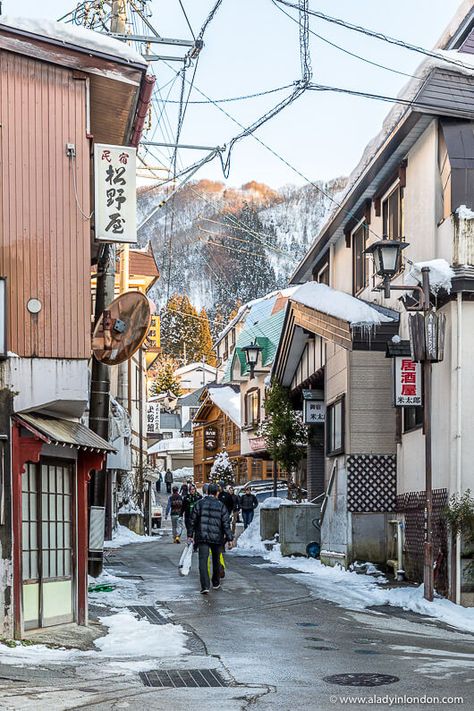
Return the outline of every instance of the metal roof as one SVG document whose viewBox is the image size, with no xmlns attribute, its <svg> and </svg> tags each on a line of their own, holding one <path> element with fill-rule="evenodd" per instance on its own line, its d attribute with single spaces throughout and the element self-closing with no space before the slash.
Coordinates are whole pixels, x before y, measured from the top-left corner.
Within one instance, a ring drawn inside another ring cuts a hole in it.
<svg viewBox="0 0 474 711">
<path fill-rule="evenodd" d="M 181 418 L 179 414 L 175 413 L 160 412 L 160 431 L 165 430 L 180 430 L 181 426 Z"/>
<path fill-rule="evenodd" d="M 23 413 L 16 416 L 17 421 L 31 431 L 38 433 L 46 440 L 48 444 L 67 446 L 80 449 L 98 451 L 113 452 L 117 451 L 110 444 L 83 424 L 74 421 L 29 413 Z"/>
</svg>

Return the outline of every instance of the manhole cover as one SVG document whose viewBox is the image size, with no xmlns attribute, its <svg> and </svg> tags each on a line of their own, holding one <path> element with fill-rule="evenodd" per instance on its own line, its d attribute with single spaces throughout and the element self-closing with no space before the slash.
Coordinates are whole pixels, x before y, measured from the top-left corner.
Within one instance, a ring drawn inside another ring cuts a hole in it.
<svg viewBox="0 0 474 711">
<path fill-rule="evenodd" d="M 367 673 L 363 674 L 351 673 L 339 674 L 323 677 L 324 681 L 333 684 L 345 686 L 370 687 L 386 685 L 399 681 L 399 677 L 385 674 Z"/>
<path fill-rule="evenodd" d="M 318 625 L 314 623 L 306 622 L 299 622 L 301 623 L 296 623 L 297 626 L 306 627 L 318 627 Z"/>
<path fill-rule="evenodd" d="M 128 609 L 139 617 L 139 619 L 145 619 L 153 624 L 160 625 L 167 624 L 171 621 L 166 618 L 161 614 L 160 614 L 156 608 L 152 606 L 129 606 Z"/>
<path fill-rule="evenodd" d="M 358 649 L 354 650 L 354 653 L 360 654 L 371 655 L 375 655 L 379 654 L 379 652 L 375 650 L 366 648 L 362 649 Z"/>
<path fill-rule="evenodd" d="M 230 683 L 226 681 L 219 672 L 209 669 L 201 669 L 181 670 L 175 669 L 173 670 L 156 670 L 145 672 L 140 672 L 140 676 L 145 686 L 154 687 L 190 688 L 203 687 L 228 687 Z"/>
</svg>

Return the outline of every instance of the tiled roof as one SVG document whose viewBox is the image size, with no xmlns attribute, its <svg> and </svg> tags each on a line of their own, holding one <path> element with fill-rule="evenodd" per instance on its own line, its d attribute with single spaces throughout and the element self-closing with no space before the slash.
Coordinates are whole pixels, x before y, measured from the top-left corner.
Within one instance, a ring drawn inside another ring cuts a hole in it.
<svg viewBox="0 0 474 711">
<path fill-rule="evenodd" d="M 159 277 L 159 271 L 157 267 L 153 253 L 149 250 L 145 251 L 139 250 L 130 250 L 129 255 L 129 271 L 130 275 L 141 276 Z"/>
</svg>

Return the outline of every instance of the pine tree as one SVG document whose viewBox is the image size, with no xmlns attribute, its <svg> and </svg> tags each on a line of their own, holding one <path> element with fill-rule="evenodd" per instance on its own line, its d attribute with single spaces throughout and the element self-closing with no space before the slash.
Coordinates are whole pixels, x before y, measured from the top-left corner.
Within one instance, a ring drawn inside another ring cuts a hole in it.
<svg viewBox="0 0 474 711">
<path fill-rule="evenodd" d="M 168 301 L 165 311 L 161 318 L 161 340 L 163 353 L 177 361 L 181 366 L 200 359 L 200 346 L 201 338 L 200 321 L 197 311 L 190 301 L 187 295 L 173 294 Z"/>
<path fill-rule="evenodd" d="M 265 396 L 265 410 L 267 418 L 262 427 L 262 434 L 265 439 L 267 449 L 273 460 L 277 462 L 289 479 L 293 470 L 305 455 L 305 446 L 307 439 L 307 427 L 303 425 L 299 416 L 293 409 L 286 389 L 274 381 Z"/>
<path fill-rule="evenodd" d="M 201 358 L 204 358 L 205 362 L 212 366 L 216 366 L 216 357 L 212 345 L 213 345 L 209 321 L 206 310 L 202 308 L 199 315 L 200 319 L 200 350 Z"/>
<path fill-rule="evenodd" d="M 164 357 L 160 360 L 156 368 L 154 369 L 152 379 L 149 386 L 149 393 L 151 397 L 168 391 L 179 397 L 181 394 L 180 384 L 179 379 L 175 376 L 176 364 L 172 359 Z"/>
<path fill-rule="evenodd" d="M 209 479 L 210 483 L 222 483 L 225 485 L 233 485 L 235 480 L 233 467 L 228 454 L 224 448 L 216 457 L 210 471 Z"/>
</svg>

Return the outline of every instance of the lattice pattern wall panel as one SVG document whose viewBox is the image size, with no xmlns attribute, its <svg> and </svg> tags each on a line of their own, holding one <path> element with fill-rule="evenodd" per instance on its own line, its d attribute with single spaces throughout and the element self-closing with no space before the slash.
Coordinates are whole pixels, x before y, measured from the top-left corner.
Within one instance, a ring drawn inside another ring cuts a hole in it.
<svg viewBox="0 0 474 711">
<path fill-rule="evenodd" d="M 397 481 L 396 472 L 396 455 L 373 455 L 349 455 L 347 462 L 348 511 L 356 513 L 393 511 L 395 509 Z"/>
<path fill-rule="evenodd" d="M 405 521 L 404 552 L 405 559 L 404 566 L 408 579 L 422 583 L 423 577 L 425 526 L 425 515 L 426 495 L 425 491 L 409 492 L 397 496 L 397 511 L 403 513 Z M 447 555 L 447 531 L 443 512 L 448 502 L 448 493 L 446 489 L 434 489 L 432 499 L 432 506 L 433 554 L 436 562 L 435 573 L 435 587 L 437 591 L 442 593 L 446 592 L 448 586 Z"/>
</svg>

